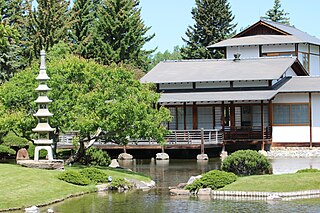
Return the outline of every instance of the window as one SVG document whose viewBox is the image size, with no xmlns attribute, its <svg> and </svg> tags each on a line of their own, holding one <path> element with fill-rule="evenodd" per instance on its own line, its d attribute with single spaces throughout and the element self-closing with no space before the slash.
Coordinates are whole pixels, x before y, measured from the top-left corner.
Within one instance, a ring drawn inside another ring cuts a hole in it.
<svg viewBox="0 0 320 213">
<path fill-rule="evenodd" d="M 308 125 L 309 123 L 309 109 L 308 104 L 274 104 L 273 111 L 273 124 L 276 125 Z"/>
<path fill-rule="evenodd" d="M 308 72 L 309 70 L 309 54 L 306 53 L 302 53 L 302 63 L 304 67 Z"/>
<path fill-rule="evenodd" d="M 184 107 L 182 106 L 171 106 L 173 107 L 168 107 L 169 110 L 172 117 L 173 117 L 171 122 L 168 123 L 168 129 L 171 130 L 184 130 L 186 124 L 186 130 L 191 129 L 193 128 L 192 117 L 192 107 L 188 106 L 186 108 L 186 118 L 184 116 Z M 186 123 L 185 122 L 184 118 L 185 119 L 186 119 Z"/>
<path fill-rule="evenodd" d="M 293 52 L 271 52 L 269 53 L 262 53 L 262 56 L 264 57 L 268 57 L 283 56 L 292 56 L 296 54 Z"/>
</svg>

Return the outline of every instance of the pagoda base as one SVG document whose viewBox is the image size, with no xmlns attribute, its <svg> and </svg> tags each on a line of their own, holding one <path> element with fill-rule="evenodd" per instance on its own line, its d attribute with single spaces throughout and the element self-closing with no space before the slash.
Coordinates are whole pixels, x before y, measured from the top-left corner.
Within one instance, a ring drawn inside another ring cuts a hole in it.
<svg viewBox="0 0 320 213">
<path fill-rule="evenodd" d="M 39 161 L 39 156 L 40 150 L 46 150 L 47 152 L 47 158 L 49 161 L 53 161 L 53 154 L 52 147 L 47 145 L 43 146 L 45 145 L 37 145 L 35 148 L 34 155 L 34 159 L 35 161 Z"/>
<path fill-rule="evenodd" d="M 24 167 L 33 168 L 45 169 L 52 170 L 64 170 L 64 161 L 62 160 L 37 160 L 39 161 L 31 160 L 17 160 L 17 164 L 20 165 Z"/>
</svg>

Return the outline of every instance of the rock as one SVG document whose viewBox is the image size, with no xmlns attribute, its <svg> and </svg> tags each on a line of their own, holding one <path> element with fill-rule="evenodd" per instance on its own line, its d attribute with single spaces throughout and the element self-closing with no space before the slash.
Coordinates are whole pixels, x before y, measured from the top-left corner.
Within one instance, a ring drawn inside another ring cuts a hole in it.
<svg viewBox="0 0 320 213">
<path fill-rule="evenodd" d="M 169 155 L 166 153 L 157 153 L 156 156 L 156 160 L 169 160 Z"/>
<path fill-rule="evenodd" d="M 27 150 L 24 148 L 20 149 L 19 149 L 17 153 L 16 160 L 29 160 L 29 156 Z"/>
<path fill-rule="evenodd" d="M 188 181 L 187 184 L 188 185 L 193 183 L 196 179 L 200 179 L 202 176 L 203 175 L 200 175 L 196 176 L 191 176 Z"/>
<path fill-rule="evenodd" d="M 107 191 L 108 189 L 108 185 L 106 184 L 98 184 L 100 185 L 96 185 L 97 191 L 99 192 L 103 191 Z"/>
<path fill-rule="evenodd" d="M 212 189 L 210 188 L 201 188 L 200 190 L 199 188 L 197 195 L 201 195 L 199 196 L 203 195 L 210 196 L 212 191 Z"/>
<path fill-rule="evenodd" d="M 208 160 L 209 159 L 207 154 L 198 154 L 197 156 L 197 160 Z"/>
<path fill-rule="evenodd" d="M 132 160 L 133 158 L 134 157 L 130 154 L 126 153 L 121 153 L 120 155 L 119 153 L 118 159 L 121 160 Z"/>
<path fill-rule="evenodd" d="M 267 197 L 267 201 L 268 199 L 269 201 L 271 200 L 275 201 L 273 200 L 281 200 L 283 199 L 279 196 L 273 195 L 271 195 Z"/>
<path fill-rule="evenodd" d="M 109 167 L 114 168 L 120 167 L 119 163 L 118 163 L 117 159 L 112 159 L 111 161 L 111 165 L 110 163 Z"/>
<path fill-rule="evenodd" d="M 189 184 L 185 183 L 179 183 L 176 187 L 176 188 L 181 189 L 182 189 Z"/>
<path fill-rule="evenodd" d="M 54 213 L 54 210 L 49 208 L 47 211 L 47 213 Z"/>
<path fill-rule="evenodd" d="M 25 208 L 25 213 L 39 213 L 40 211 L 38 207 L 36 206 L 31 206 L 33 207 Z"/>
<path fill-rule="evenodd" d="M 264 150 L 259 150 L 258 152 L 263 155 L 266 156 L 268 156 L 268 153 Z"/>
<path fill-rule="evenodd" d="M 21 160 L 17 161 L 17 164 L 25 167 L 32 168 L 46 169 L 51 170 L 64 170 L 64 161 L 62 160 L 51 160 L 53 161 L 45 160 L 41 160 L 37 161 L 31 160 Z"/>
<path fill-rule="evenodd" d="M 190 193 L 189 190 L 177 189 L 171 189 L 170 192 L 171 195 L 188 195 L 189 197 Z"/>
</svg>

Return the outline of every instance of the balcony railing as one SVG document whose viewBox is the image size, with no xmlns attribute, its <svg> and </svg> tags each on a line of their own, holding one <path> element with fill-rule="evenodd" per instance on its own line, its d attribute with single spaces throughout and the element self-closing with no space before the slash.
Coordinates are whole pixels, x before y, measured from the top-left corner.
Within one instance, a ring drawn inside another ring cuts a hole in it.
<svg viewBox="0 0 320 213">
<path fill-rule="evenodd" d="M 224 140 L 254 140 L 271 139 L 272 134 L 271 127 L 265 127 L 264 130 L 263 134 L 262 132 L 262 127 L 260 126 L 245 127 L 241 126 L 243 127 L 225 127 L 224 131 Z"/>
</svg>

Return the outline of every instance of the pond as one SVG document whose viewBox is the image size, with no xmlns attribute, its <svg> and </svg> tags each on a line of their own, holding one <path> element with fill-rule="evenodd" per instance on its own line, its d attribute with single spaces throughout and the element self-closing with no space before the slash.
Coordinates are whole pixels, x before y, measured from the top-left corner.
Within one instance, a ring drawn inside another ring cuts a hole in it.
<svg viewBox="0 0 320 213">
<path fill-rule="evenodd" d="M 207 162 L 203 162 L 199 163 L 195 160 L 172 160 L 168 161 L 140 160 L 135 160 L 132 162 L 120 162 L 121 166 L 143 173 L 150 176 L 157 182 L 157 188 L 147 191 L 131 191 L 124 193 L 109 192 L 101 193 L 95 193 L 75 198 L 69 199 L 61 203 L 50 206 L 56 212 L 67 213 L 72 212 L 83 213 L 92 212 L 96 213 L 115 212 L 205 212 L 214 212 L 218 211 L 227 212 L 275 212 L 279 213 L 284 212 L 320 212 L 320 199 L 316 199 L 293 201 L 234 201 L 212 200 L 206 198 L 178 197 L 169 195 L 168 186 L 173 186 L 188 180 L 190 176 L 200 174 L 210 170 L 220 168 L 220 159 L 211 159 Z M 294 172 L 299 169 L 308 168 L 320 168 L 320 159 L 304 159 L 276 159 L 272 160 L 273 167 L 276 174 Z M 44 212 L 48 207 L 41 210 Z"/>
</svg>

